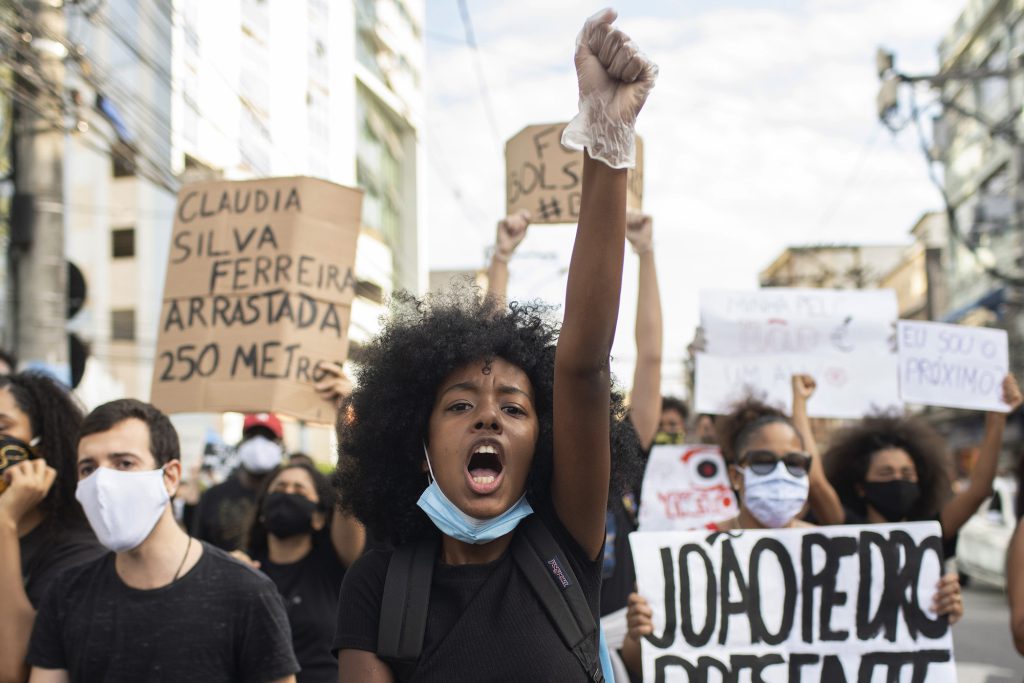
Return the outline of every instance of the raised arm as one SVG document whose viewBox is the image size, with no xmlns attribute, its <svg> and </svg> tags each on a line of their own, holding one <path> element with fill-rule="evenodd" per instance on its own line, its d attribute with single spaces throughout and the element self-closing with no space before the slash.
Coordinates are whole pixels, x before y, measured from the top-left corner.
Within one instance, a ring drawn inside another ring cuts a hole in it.
<svg viewBox="0 0 1024 683">
<path fill-rule="evenodd" d="M 609 417 L 610 385 L 609 357 L 618 313 L 625 236 L 626 168 L 634 164 L 635 148 L 634 122 L 653 84 L 657 68 L 641 55 L 626 35 L 610 26 L 616 15 L 613 10 L 605 10 L 588 19 L 577 40 L 576 63 L 580 92 L 580 112 L 563 134 L 563 144 L 585 147 L 579 224 L 570 264 L 563 324 L 556 351 L 554 393 L 554 454 L 552 493 L 555 510 L 564 525 L 591 558 L 597 558 L 605 538 L 604 525 L 610 474 Z"/>
<path fill-rule="evenodd" d="M 987 497 L 992 494 L 992 484 L 998 468 L 998 462 L 1008 413 L 988 412 L 985 416 L 985 431 L 979 456 L 970 477 L 970 482 L 967 488 L 952 498 L 941 510 L 940 517 L 944 538 L 949 539 L 956 535 L 960 529 L 978 509 Z M 1008 374 L 1003 383 L 1003 399 L 1009 408 L 1009 412 L 1016 410 L 1024 400 L 1015 378 Z"/>
<path fill-rule="evenodd" d="M 351 566 L 364 550 L 366 535 L 365 528 L 352 516 L 336 508 L 331 521 L 330 534 L 333 547 L 341 563 L 347 568 Z"/>
<path fill-rule="evenodd" d="M 630 419 L 644 450 L 651 446 L 658 428 L 661 409 L 661 368 L 663 343 L 662 312 L 653 248 L 652 221 L 650 216 L 631 211 L 627 216 L 627 238 L 639 259 L 637 310 L 635 325 L 635 340 L 637 352 L 630 402 Z"/>
<path fill-rule="evenodd" d="M 504 306 L 507 298 L 507 291 L 509 275 L 509 261 L 515 250 L 525 237 L 530 220 L 530 211 L 522 210 L 514 214 L 507 216 L 498 223 L 496 239 L 491 258 L 488 275 L 487 295 L 499 309 Z"/>
<path fill-rule="evenodd" d="M 1007 595 L 1010 611 L 1011 631 L 1015 647 L 1020 654 L 1024 656 L 1024 522 L 1019 520 L 1008 549 L 1006 573 L 1007 583 Z"/>
<path fill-rule="evenodd" d="M 820 453 L 817 447 L 807 410 L 807 403 L 817 387 L 813 377 L 806 375 L 793 375 L 792 380 L 793 400 L 792 419 L 807 451 L 811 456 L 811 464 L 808 499 L 810 508 L 819 525 L 836 525 L 845 523 L 845 514 L 839 496 L 826 477 Z"/>
</svg>

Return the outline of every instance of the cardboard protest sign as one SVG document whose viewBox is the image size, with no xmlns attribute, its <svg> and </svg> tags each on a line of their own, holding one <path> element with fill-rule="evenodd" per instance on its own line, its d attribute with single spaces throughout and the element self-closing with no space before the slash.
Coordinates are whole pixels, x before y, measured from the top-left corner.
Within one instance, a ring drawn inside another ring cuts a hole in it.
<svg viewBox="0 0 1024 683">
<path fill-rule="evenodd" d="M 341 363 L 347 355 L 349 312 L 355 291 L 354 260 L 361 215 L 361 191 L 312 178 L 294 177 L 235 182 L 223 181 L 187 185 L 179 192 L 162 305 L 151 401 L 166 412 L 275 411 L 313 422 L 333 422 L 335 409 L 316 394 L 311 385 L 322 378 L 321 362 Z"/>
<path fill-rule="evenodd" d="M 659 445 L 652 448 L 645 470 L 639 514 L 639 530 L 644 531 L 656 531 L 700 529 L 709 524 L 733 518 L 739 511 L 729 480 L 725 462 L 718 447 L 702 445 Z"/>
<path fill-rule="evenodd" d="M 907 402 L 939 406 L 1001 412 L 1008 412 L 1008 406 L 1002 401 L 1002 383 L 1009 371 L 1008 338 L 1004 330 L 915 321 L 899 321 L 897 332 L 899 352 L 899 380 L 901 397 Z"/>
<path fill-rule="evenodd" d="M 654 631 L 641 642 L 644 681 L 668 681 L 749 680 L 779 683 L 790 681 L 927 681 L 931 683 L 954 683 L 956 675 L 949 622 L 931 611 L 931 604 L 942 570 L 942 543 L 937 522 L 728 532 L 635 532 L 630 538 L 640 593 L 651 603 Z"/>
<path fill-rule="evenodd" d="M 807 404 L 811 416 L 857 418 L 874 409 L 883 409 L 899 404 L 897 361 L 893 340 L 894 324 L 898 316 L 896 299 L 893 290 L 838 290 L 765 288 L 752 291 L 705 291 L 700 293 L 701 323 L 705 342 L 703 357 L 698 359 L 695 393 L 699 412 L 722 413 L 747 390 L 766 394 L 770 400 L 788 409 L 791 403 L 790 375 L 798 373 L 812 374 L 820 387 Z"/>
<path fill-rule="evenodd" d="M 792 404 L 791 377 L 795 374 L 808 374 L 816 379 L 817 389 L 807 404 L 810 415 L 842 418 L 858 418 L 870 412 L 882 411 L 899 405 L 898 360 L 894 354 L 871 356 L 860 355 L 841 357 L 826 355 L 721 356 L 701 353 L 696 355 L 695 378 L 695 408 L 698 413 L 725 414 L 738 401 L 751 392 L 788 413 Z"/>
<path fill-rule="evenodd" d="M 532 223 L 577 223 L 579 216 L 583 162 L 583 153 L 564 149 L 560 142 L 566 123 L 528 126 L 506 142 L 506 213 L 510 215 L 522 209 L 530 210 Z M 627 185 L 627 207 L 631 210 L 641 210 L 643 191 L 643 144 L 638 135 L 636 142 L 636 167 L 628 172 Z"/>
</svg>

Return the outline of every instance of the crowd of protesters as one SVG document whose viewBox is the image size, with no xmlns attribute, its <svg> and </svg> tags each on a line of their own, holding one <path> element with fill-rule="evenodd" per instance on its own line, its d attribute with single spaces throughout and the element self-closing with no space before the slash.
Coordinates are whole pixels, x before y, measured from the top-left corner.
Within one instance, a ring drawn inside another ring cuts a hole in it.
<svg viewBox="0 0 1024 683">
<path fill-rule="evenodd" d="M 604 11 L 586 21 L 575 46 L 580 108 L 562 142 L 584 152 L 580 215 L 560 325 L 543 305 L 506 302 L 509 262 L 528 230 L 530 214 L 518 213 L 500 222 L 485 295 L 463 285 L 426 300 L 398 292 L 380 334 L 364 348 L 352 383 L 334 366 L 314 389 L 337 406 L 338 463 L 332 482 L 307 455 L 286 456 L 283 424 L 273 413 L 247 414 L 235 452 L 238 466 L 225 481 L 189 496 L 187 524 L 176 517 L 172 500 L 184 491 L 179 438 L 169 418 L 151 405 L 128 398 L 105 403 L 86 415 L 70 391 L 41 372 L 15 372 L 17 359 L 0 353 L 0 578 L 7 595 L 0 607 L 0 681 L 327 681 L 628 680 L 643 675 L 639 643 L 654 629 L 649 597 L 639 593 L 627 534 L 636 531 L 644 462 L 653 445 L 709 442 L 720 446 L 739 505 L 737 516 L 715 526 L 722 531 L 933 520 L 939 523 L 947 555 L 954 554 L 958 532 L 992 492 L 1007 414 L 987 413 L 984 438 L 969 483 L 953 496 L 944 441 L 923 418 L 876 414 L 830 434 L 821 453 L 806 410 L 816 379 L 795 375 L 789 415 L 751 395 L 725 415 L 691 415 L 685 402 L 661 394 L 662 314 L 651 217 L 626 212 L 626 170 L 635 161 L 634 126 L 658 71 Z M 627 243 L 638 259 L 637 354 L 628 404 L 613 384 L 609 368 Z M 1011 546 L 1007 575 L 1015 643 L 1024 654 L 1024 530 L 1021 526 Z M 964 614 L 960 585 L 953 572 L 934 586 L 932 610 L 954 623 Z M 555 608 L 536 583 L 552 572 L 562 583 L 565 601 Z M 1015 379 L 1007 376 L 1002 393 L 1011 413 L 1023 402 Z M 617 619 L 624 636 L 605 641 Z"/>
</svg>

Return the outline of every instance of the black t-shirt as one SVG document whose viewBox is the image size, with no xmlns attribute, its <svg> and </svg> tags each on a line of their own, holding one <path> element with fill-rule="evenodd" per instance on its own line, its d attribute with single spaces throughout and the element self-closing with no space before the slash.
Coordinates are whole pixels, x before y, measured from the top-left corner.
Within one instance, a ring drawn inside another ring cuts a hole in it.
<svg viewBox="0 0 1024 683">
<path fill-rule="evenodd" d="M 225 481 L 207 490 L 201 498 L 194 514 L 193 535 L 198 538 L 226 551 L 233 551 L 241 548 L 244 542 L 244 537 L 251 520 L 257 494 L 257 490 L 244 487 L 237 472 Z"/>
<path fill-rule="evenodd" d="M 601 603 L 601 615 L 604 616 L 627 606 L 629 595 L 635 591 L 636 575 L 628 535 L 637 529 L 636 498 L 631 494 L 610 498 L 606 519 L 606 537 L 602 572 Z"/>
<path fill-rule="evenodd" d="M 137 590 L 126 586 L 116 574 L 114 553 L 109 553 L 100 559 L 68 570 L 46 595 L 36 618 L 27 660 L 31 666 L 67 670 L 72 682 L 124 682 L 151 681 L 213 683 L 235 681 L 272 681 L 296 673 L 299 667 L 292 651 L 290 628 L 281 599 L 270 579 L 205 543 L 202 556 L 196 565 L 176 582 L 154 590 Z"/>
<path fill-rule="evenodd" d="M 328 537 L 317 536 L 311 553 L 297 563 L 283 565 L 271 563 L 266 555 L 253 557 L 261 563 L 261 570 L 271 578 L 283 599 L 291 627 L 294 651 L 301 668 L 298 683 L 334 683 L 337 679 L 337 662 L 331 653 L 332 637 L 339 593 L 345 570 Z"/>
<path fill-rule="evenodd" d="M 109 551 L 98 542 L 88 523 L 79 522 L 55 531 L 45 523 L 38 526 L 19 540 L 21 568 L 25 591 L 30 602 L 37 610 L 48 588 L 63 570 L 101 557 Z"/>
<path fill-rule="evenodd" d="M 427 623 L 421 658 L 412 681 L 588 681 L 580 663 L 565 645 L 509 550 L 489 564 L 452 566 L 437 562 L 433 573 Z M 339 601 L 334 650 L 355 649 L 376 652 L 379 621 L 383 590 L 391 551 L 375 550 L 360 557 L 346 574 Z M 596 620 L 601 580 L 601 558 L 592 561 L 551 511 L 537 511 L 568 559 Z M 346 680 L 343 670 L 340 680 Z"/>
</svg>

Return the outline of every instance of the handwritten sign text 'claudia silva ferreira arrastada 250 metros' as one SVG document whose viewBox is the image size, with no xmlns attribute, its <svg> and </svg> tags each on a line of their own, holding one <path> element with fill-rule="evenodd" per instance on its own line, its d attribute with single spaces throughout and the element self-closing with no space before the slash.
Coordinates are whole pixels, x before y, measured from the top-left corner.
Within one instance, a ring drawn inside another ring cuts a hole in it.
<svg viewBox="0 0 1024 683">
<path fill-rule="evenodd" d="M 955 683 L 956 675 L 948 620 L 930 611 L 943 563 L 939 525 L 935 522 L 724 532 L 637 532 L 630 536 L 640 592 L 653 608 L 654 632 L 642 642 L 644 681 L 697 683 L 711 680 L 734 681 L 852 683 L 866 681 L 913 681 L 921 683 Z"/>
<path fill-rule="evenodd" d="M 356 281 L 353 270 L 361 213 L 361 192 L 321 180 L 301 177 L 203 183 L 185 186 L 179 193 L 160 317 L 151 402 L 167 412 L 274 411 L 315 422 L 332 422 L 335 409 L 314 392 L 312 384 L 322 378 L 321 363 L 342 363 L 347 355 L 348 325 Z"/>
</svg>

